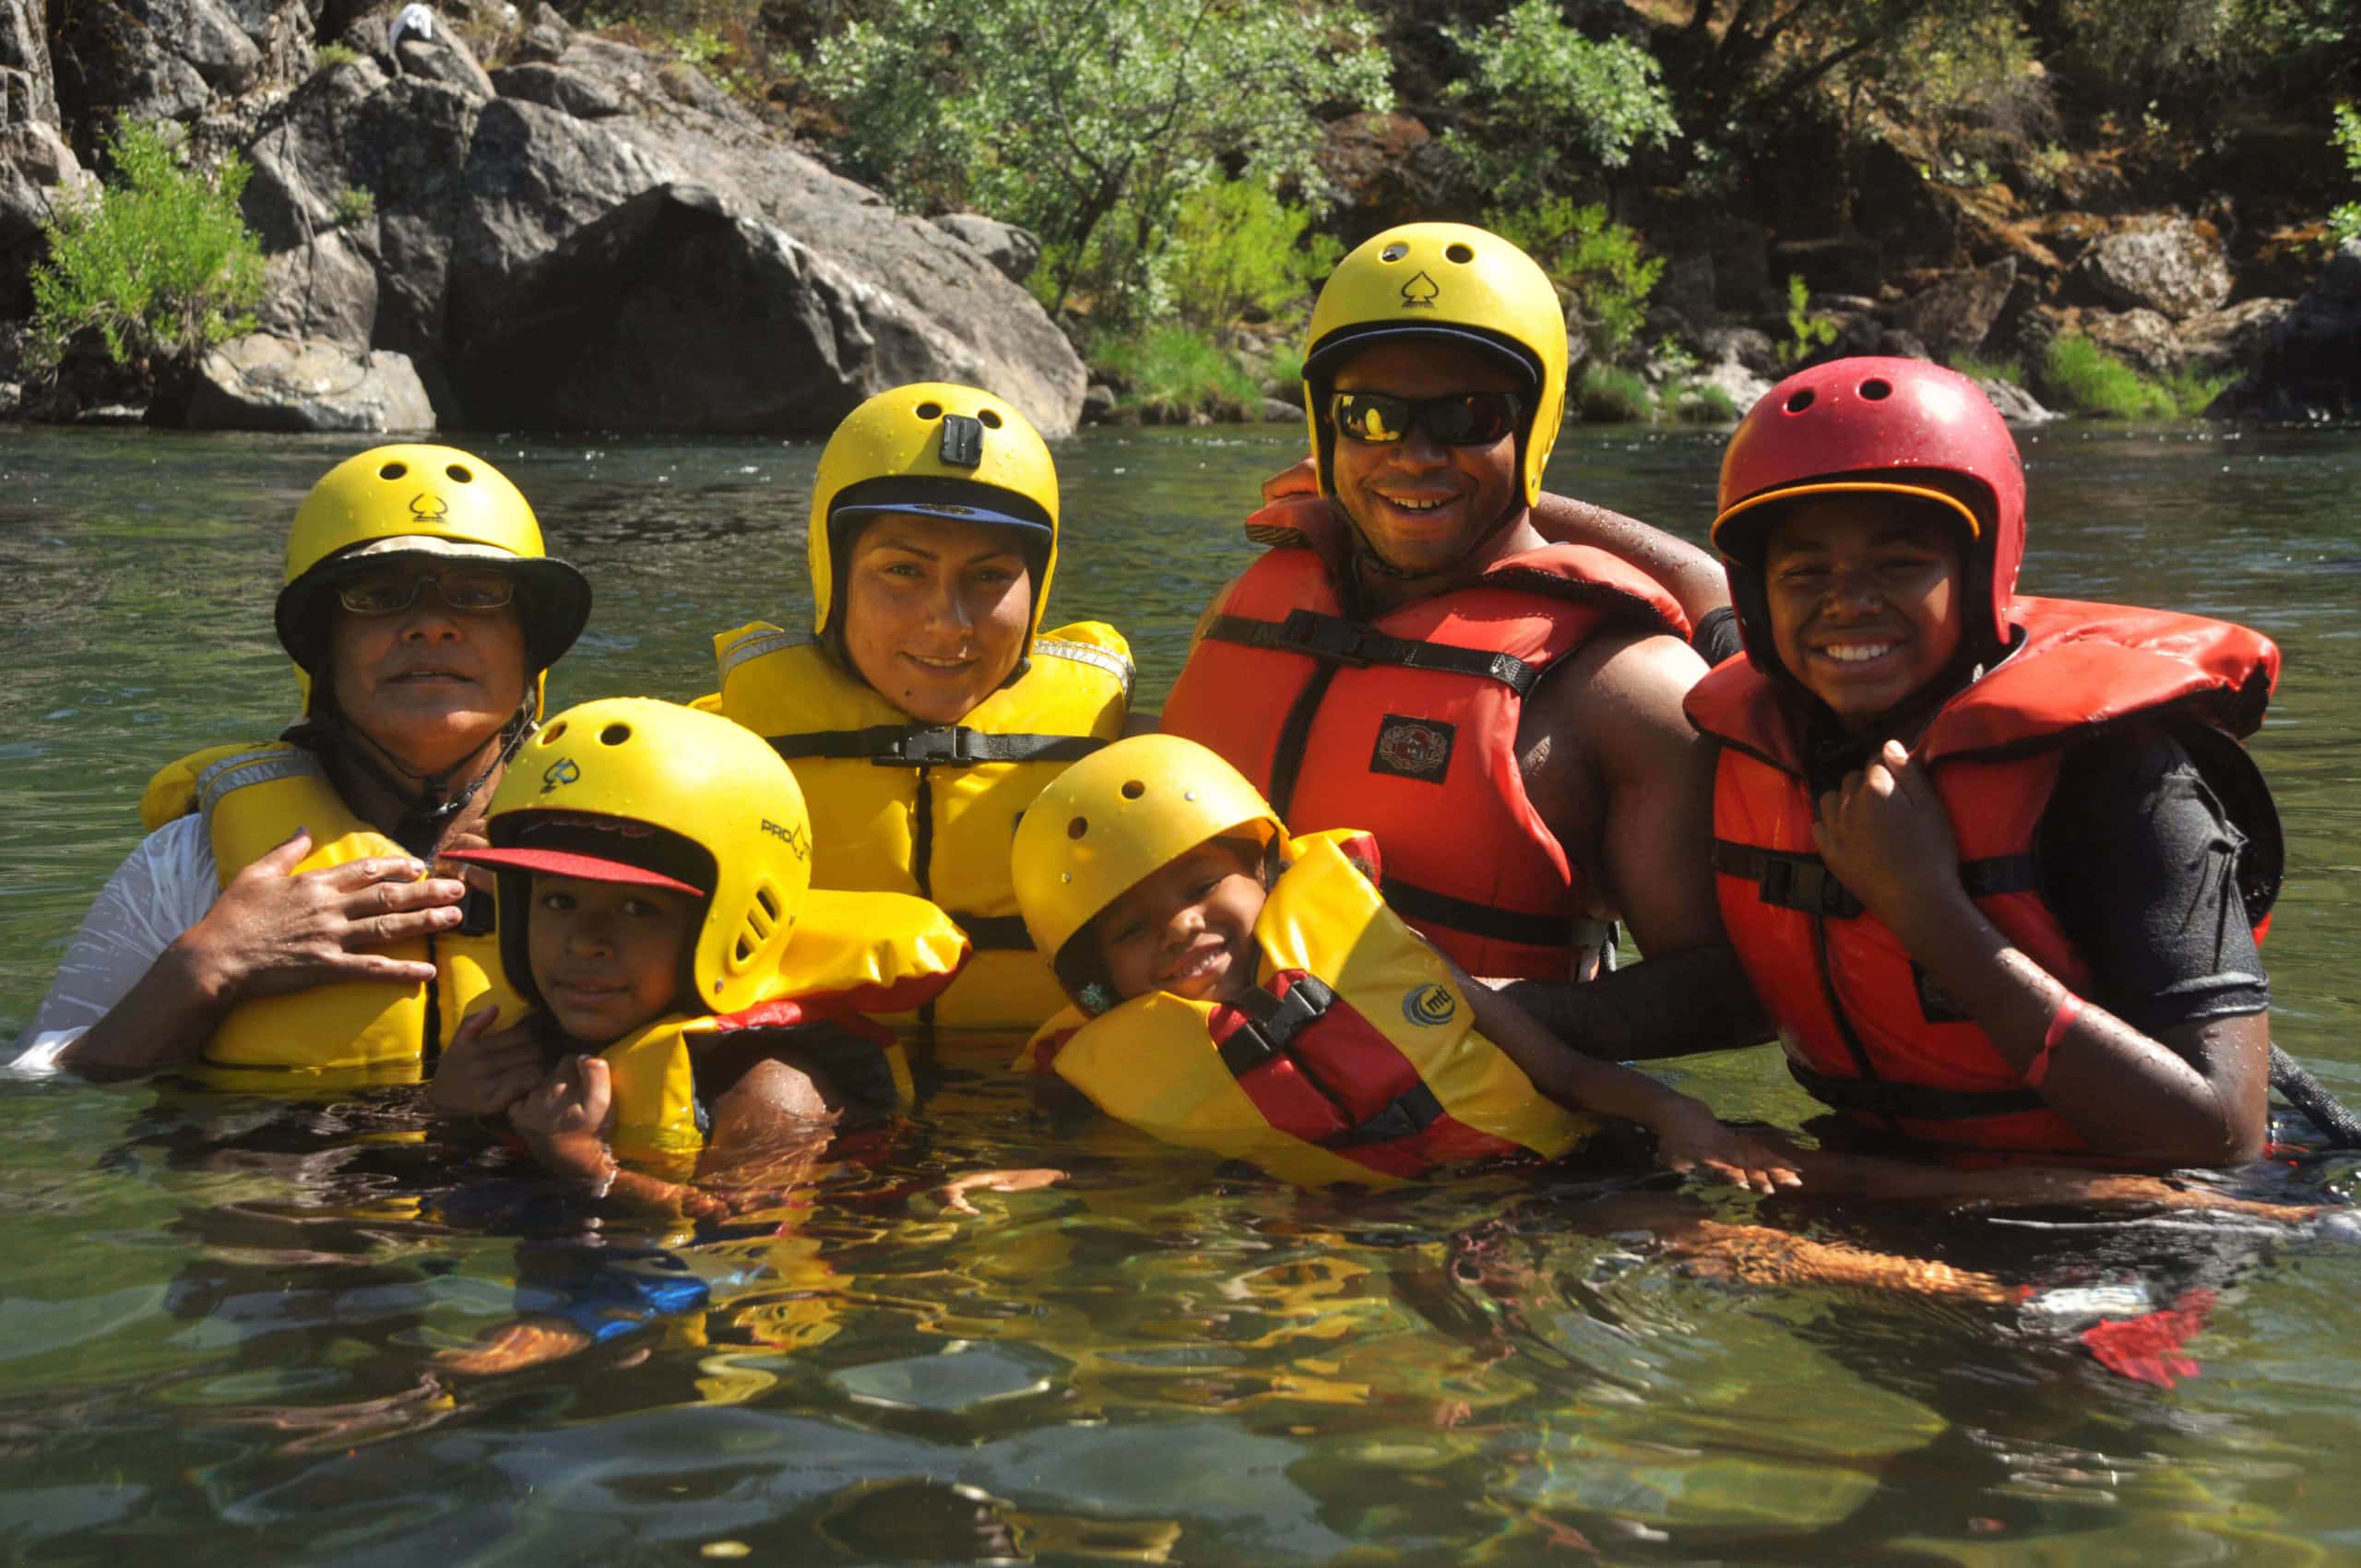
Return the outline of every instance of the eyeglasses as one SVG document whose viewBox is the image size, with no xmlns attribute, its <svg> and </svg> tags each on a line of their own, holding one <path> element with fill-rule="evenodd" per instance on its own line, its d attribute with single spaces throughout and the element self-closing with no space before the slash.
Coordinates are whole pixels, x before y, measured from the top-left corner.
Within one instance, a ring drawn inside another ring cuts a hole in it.
<svg viewBox="0 0 2361 1568">
<path fill-rule="evenodd" d="M 1391 444 L 1405 440 L 1413 425 L 1422 428 L 1439 444 L 1454 446 L 1490 445 L 1517 431 L 1525 405 L 1517 393 L 1472 391 L 1417 400 L 1374 391 L 1336 391 L 1330 398 L 1330 415 L 1338 432 L 1347 438 L 1365 444 Z"/>
<path fill-rule="evenodd" d="M 347 612 L 360 615 L 384 615 L 407 610 L 416 603 L 423 588 L 432 582 L 442 602 L 452 611 L 466 612 L 488 612 L 507 606 L 515 600 L 516 582 L 509 574 L 494 569 L 469 569 L 441 573 L 387 573 L 356 577 L 338 586 L 338 601 Z"/>
</svg>

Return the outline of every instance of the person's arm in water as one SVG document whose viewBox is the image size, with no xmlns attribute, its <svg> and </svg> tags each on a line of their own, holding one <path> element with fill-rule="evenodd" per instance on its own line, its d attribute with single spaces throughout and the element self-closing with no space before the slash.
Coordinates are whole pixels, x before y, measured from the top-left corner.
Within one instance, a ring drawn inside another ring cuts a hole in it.
<svg viewBox="0 0 2361 1568">
<path fill-rule="evenodd" d="M 1694 652 L 1670 636 L 1596 638 L 1541 683 L 1527 705 L 1518 741 L 1528 795 L 1583 873 L 1598 914 L 1625 921 L 1644 955 L 1644 961 L 1580 986 L 1527 980 L 1504 987 L 1505 993 L 1576 1050 L 1613 1060 L 1661 1057 L 1753 1044 L 1767 1037 L 1767 1022 L 1722 928 L 1711 862 L 1714 748 L 1689 724 L 1680 701 L 1704 667 Z"/>
<path fill-rule="evenodd" d="M 1742 1188 L 1765 1194 L 1799 1185 L 1802 1180 L 1793 1156 L 1774 1143 L 1723 1125 L 1704 1102 L 1674 1090 L 1629 1067 L 1573 1052 L 1509 999 L 1459 976 L 1479 1030 L 1516 1064 L 1546 1097 L 1568 1109 L 1615 1116 L 1646 1127 L 1657 1137 L 1659 1160 L 1670 1169 L 1686 1173 L 1703 1170 Z"/>
<path fill-rule="evenodd" d="M 2217 1165 L 2250 1158 L 2260 1151 L 2267 1129 L 2269 1032 L 2267 1012 L 2194 1019 L 2149 1034 L 2073 992 L 1995 927 L 1963 888 L 1950 818 L 1930 780 L 1897 742 L 1888 742 L 1881 757 L 1820 798 L 1813 837 L 1829 870 L 1883 923 L 2056 1112 L 2102 1153 L 2171 1165 Z"/>
<path fill-rule="evenodd" d="M 1726 573 L 1716 555 L 1643 521 L 1584 501 L 1544 493 L 1530 511 L 1536 529 L 1551 542 L 1588 546 L 1611 554 L 1653 577 L 1678 602 L 1693 627 L 1703 624 L 1708 615 L 1729 605 Z M 1264 481 L 1261 491 L 1265 504 L 1290 496 L 1317 494 L 1318 481 L 1312 458 L 1307 457 Z"/>
<path fill-rule="evenodd" d="M 311 838 L 301 832 L 241 871 L 198 921 L 169 944 L 136 982 L 56 1059 L 62 1064 L 94 1076 L 144 1073 L 196 1058 L 223 1016 L 239 1002 L 345 981 L 378 981 L 405 987 L 433 982 L 433 965 L 389 956 L 380 948 L 458 924 L 466 885 L 456 879 L 427 877 L 424 864 L 403 857 L 373 857 L 300 874 L 289 874 L 310 850 Z"/>
</svg>

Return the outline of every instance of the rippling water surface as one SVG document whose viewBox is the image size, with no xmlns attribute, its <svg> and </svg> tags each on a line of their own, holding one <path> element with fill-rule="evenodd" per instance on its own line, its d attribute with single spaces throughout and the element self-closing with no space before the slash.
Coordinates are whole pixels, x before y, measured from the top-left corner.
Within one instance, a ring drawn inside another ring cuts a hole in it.
<svg viewBox="0 0 2361 1568">
<path fill-rule="evenodd" d="M 1987 1268 L 2033 1288 L 2140 1283 L 2159 1303 L 2211 1291 L 2211 1313 L 2183 1350 L 2201 1369 L 2168 1390 L 2106 1372 L 2065 1326 L 2015 1307 L 1965 1307 L 1880 1291 L 1731 1285 L 1694 1277 L 1637 1238 L 1672 1218 L 1750 1219 L 1749 1204 L 1632 1171 L 1493 1177 L 1375 1197 L 1293 1193 L 1097 1130 L 1051 1128 L 993 1074 L 955 1071 L 915 1123 L 833 1151 L 803 1205 L 719 1233 L 600 1229 L 526 1169 L 428 1127 L 401 1092 L 302 1106 L 173 1089 L 0 1081 L 0 1532 L 24 1561 L 602 1561 L 1346 1562 L 2333 1562 L 2361 1560 L 2352 1474 L 2361 1462 L 2361 1242 L 2323 1231 L 1964 1216 L 1933 1220 L 1786 1203 L 1781 1224 Z M 352 446 L 307 439 L 21 431 L 0 435 L 0 1032 L 21 1028 L 88 897 L 136 837 L 136 797 L 151 768 L 188 748 L 274 733 L 294 699 L 268 621 L 286 521 L 310 481 Z M 2281 639 L 2289 669 L 2260 751 L 2289 824 L 2291 875 L 2270 941 L 2278 1038 L 2349 1099 L 2361 1099 L 2353 872 L 2361 853 L 2360 441 L 2353 436 L 2067 429 L 2028 440 L 2035 518 L 2027 589 L 2235 615 Z M 485 442 L 599 588 L 592 630 L 552 680 L 553 704 L 624 690 L 685 698 L 711 688 L 711 634 L 757 617 L 799 624 L 811 444 L 636 445 Z M 1097 433 L 1060 448 L 1070 530 L 1052 618 L 1106 617 L 1130 631 L 1151 705 L 1171 681 L 1195 612 L 1250 556 L 1235 528 L 1259 478 L 1300 450 L 1293 431 Z M 528 1307 L 661 1272 L 666 1246 L 706 1300 L 562 1363 L 492 1379 L 450 1376 L 433 1359 Z M 1698 534 L 1709 509 L 1718 436 L 1584 430 L 1561 446 L 1552 484 Z M 1793 1123 L 1807 1107 L 1764 1051 L 1669 1070 L 1721 1109 Z M 948 1214 L 927 1192 L 946 1171 L 1043 1162 L 1072 1170 L 1070 1183 Z M 2308 1159 L 2253 1179 L 2292 1200 L 2352 1195 L 2350 1164 Z"/>
</svg>

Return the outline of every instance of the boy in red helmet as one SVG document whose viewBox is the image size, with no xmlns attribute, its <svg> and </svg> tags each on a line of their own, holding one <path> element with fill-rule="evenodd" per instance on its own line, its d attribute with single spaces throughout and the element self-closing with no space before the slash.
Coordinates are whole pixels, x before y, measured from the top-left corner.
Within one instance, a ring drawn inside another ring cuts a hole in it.
<svg viewBox="0 0 2361 1568">
<path fill-rule="evenodd" d="M 2279 670 L 2275 646 L 2246 628 L 2168 612 L 2016 595 L 2025 525 L 2023 468 L 2005 423 L 1971 381 L 1919 361 L 1853 358 L 1803 371 L 1766 394 L 1730 440 L 1713 537 L 1725 557 L 1747 655 L 1713 671 L 1686 702 L 1698 729 L 1722 742 L 1715 780 L 1714 866 L 1726 928 L 1804 1087 L 1861 1126 L 1948 1152 L 2089 1158 L 2155 1168 L 2234 1163 L 2261 1149 L 2269 1078 L 2268 987 L 2255 941 L 2279 882 L 2282 843 L 2267 788 L 2237 741 L 2258 726 Z"/>
</svg>

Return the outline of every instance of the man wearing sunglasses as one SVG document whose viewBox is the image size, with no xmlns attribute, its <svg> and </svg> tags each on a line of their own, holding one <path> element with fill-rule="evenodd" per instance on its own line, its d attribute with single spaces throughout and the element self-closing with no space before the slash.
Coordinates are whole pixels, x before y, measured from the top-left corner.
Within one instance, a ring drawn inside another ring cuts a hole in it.
<svg viewBox="0 0 2361 1568">
<path fill-rule="evenodd" d="M 1602 534 L 1619 552 L 1549 541 L 1535 524 L 1536 504 L 1584 510 L 1542 495 L 1541 476 L 1564 411 L 1568 360 L 1562 307 L 1541 268 L 1497 235 L 1458 224 L 1409 224 L 1378 235 L 1344 259 L 1316 303 L 1304 374 L 1320 501 L 1280 501 L 1250 519 L 1249 535 L 1272 547 L 1208 609 L 1162 725 L 1215 747 L 1256 783 L 1297 833 L 1347 826 L 1375 833 L 1388 902 L 1473 975 L 1563 984 L 1597 974 L 1604 920 L 1627 921 L 1651 961 L 1606 986 L 1583 986 L 1584 1014 L 1671 1024 L 1743 1037 L 1755 1017 L 1742 983 L 1696 983 L 1735 968 L 1709 958 L 1681 984 L 1682 954 L 1726 951 L 1708 864 L 1711 766 L 1679 706 L 1705 665 L 1686 643 L 1690 621 L 1672 593 L 1622 554 L 1666 576 L 1699 612 L 1725 601 L 1709 557 L 1635 524 Z M 1584 1044 L 1616 1030 L 1584 1022 Z"/>
<path fill-rule="evenodd" d="M 130 1074 L 198 1060 L 228 1073 L 334 1070 L 361 1081 L 411 1081 L 432 1068 L 467 1015 L 487 1003 L 519 1011 L 500 976 L 487 914 L 458 878 L 428 873 L 438 854 L 470 838 L 504 764 L 538 718 L 543 672 L 573 642 L 588 616 L 589 588 L 572 565 L 545 556 L 538 523 L 521 493 L 489 463 L 447 446 L 393 445 L 340 463 L 314 486 L 294 517 L 274 624 L 298 671 L 303 718 L 278 741 L 210 748 L 160 770 L 141 805 L 150 834 L 111 879 L 77 933 L 17 1060 L 20 1070 L 63 1065 L 94 1075 Z"/>
</svg>

